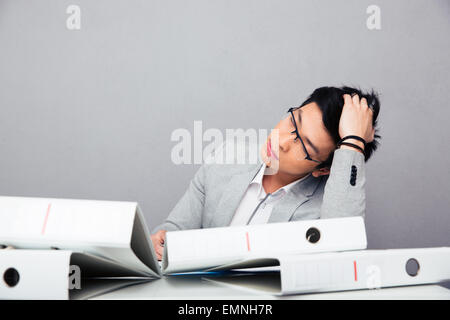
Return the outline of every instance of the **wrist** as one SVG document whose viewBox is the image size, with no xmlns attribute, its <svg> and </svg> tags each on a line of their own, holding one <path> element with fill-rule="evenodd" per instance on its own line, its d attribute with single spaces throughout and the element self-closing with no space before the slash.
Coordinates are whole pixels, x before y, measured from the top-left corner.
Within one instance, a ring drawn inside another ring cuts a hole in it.
<svg viewBox="0 0 450 320">
<path fill-rule="evenodd" d="M 365 148 L 365 146 L 363 142 L 359 140 L 351 138 L 347 139 L 346 138 L 345 142 L 348 142 L 356 145 L 360 147 L 364 150 Z M 355 149 L 357 148 L 349 147 L 351 146 L 341 145 L 341 147 L 346 147 Z"/>
<path fill-rule="evenodd" d="M 341 149 L 347 149 L 359 152 L 359 153 L 363 153 L 362 151 L 354 147 L 349 146 L 345 145 L 342 145 L 338 148 Z"/>
<path fill-rule="evenodd" d="M 365 147 L 366 143 L 365 139 L 364 139 L 358 135 L 346 135 L 338 142 L 337 146 L 338 148 L 342 148 L 346 149 L 355 150 L 361 153 L 365 156 Z"/>
</svg>

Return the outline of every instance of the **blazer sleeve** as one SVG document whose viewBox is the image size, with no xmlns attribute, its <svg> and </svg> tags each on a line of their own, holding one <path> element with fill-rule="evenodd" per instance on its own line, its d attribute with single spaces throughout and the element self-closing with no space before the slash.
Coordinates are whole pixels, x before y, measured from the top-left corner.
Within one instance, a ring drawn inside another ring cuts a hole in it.
<svg viewBox="0 0 450 320">
<path fill-rule="evenodd" d="M 205 178 L 205 165 L 202 165 L 198 170 L 191 181 L 185 193 L 172 210 L 169 215 L 163 223 L 155 228 L 154 228 L 153 233 L 159 230 L 174 231 L 190 229 L 197 229 L 201 228 L 205 197 L 205 190 L 204 186 Z"/>
<path fill-rule="evenodd" d="M 364 155 L 356 150 L 344 149 L 338 149 L 334 151 L 334 156 L 329 176 L 324 189 L 323 201 L 321 206 L 320 215 L 321 218 L 332 218 L 358 216 L 364 216 L 366 207 L 365 200 L 365 166 Z"/>
</svg>

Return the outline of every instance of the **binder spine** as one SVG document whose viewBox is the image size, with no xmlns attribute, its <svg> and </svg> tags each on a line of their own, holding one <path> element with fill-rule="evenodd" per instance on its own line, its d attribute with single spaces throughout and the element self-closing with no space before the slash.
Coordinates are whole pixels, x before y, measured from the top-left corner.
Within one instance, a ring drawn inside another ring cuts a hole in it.
<svg viewBox="0 0 450 320">
<path fill-rule="evenodd" d="M 52 251 L 54 252 L 31 250 L 0 250 L 0 299 L 56 299 L 60 300 L 69 298 L 69 277 L 70 261 L 71 251 Z"/>
<path fill-rule="evenodd" d="M 375 289 L 387 287 L 436 283 L 450 279 L 450 248 L 431 248 L 427 249 L 408 249 L 374 250 L 348 252 L 325 254 L 314 254 L 302 258 L 281 260 L 281 271 L 282 293 L 286 294 L 352 290 L 361 289 Z"/>
</svg>

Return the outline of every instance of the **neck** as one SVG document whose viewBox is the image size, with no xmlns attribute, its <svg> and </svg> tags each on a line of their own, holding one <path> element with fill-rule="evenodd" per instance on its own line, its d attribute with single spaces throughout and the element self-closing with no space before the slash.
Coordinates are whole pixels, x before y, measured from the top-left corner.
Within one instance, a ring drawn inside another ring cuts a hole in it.
<svg viewBox="0 0 450 320">
<path fill-rule="evenodd" d="M 264 189 L 266 193 L 272 193 L 281 188 L 293 182 L 306 176 L 308 174 L 298 175 L 293 175 L 285 173 L 279 172 L 275 173 L 277 174 L 271 175 L 264 175 L 263 178 L 262 182 Z"/>
</svg>

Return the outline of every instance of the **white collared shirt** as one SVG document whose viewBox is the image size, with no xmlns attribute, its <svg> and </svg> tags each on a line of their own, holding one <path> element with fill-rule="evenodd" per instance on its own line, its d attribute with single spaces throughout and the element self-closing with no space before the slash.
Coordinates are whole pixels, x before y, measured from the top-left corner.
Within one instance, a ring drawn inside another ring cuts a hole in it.
<svg viewBox="0 0 450 320">
<path fill-rule="evenodd" d="M 292 187 L 309 176 L 308 175 L 280 188 L 272 194 L 266 194 L 262 184 L 263 177 L 267 169 L 266 165 L 263 164 L 254 178 L 249 185 L 236 211 L 230 224 L 230 226 L 261 224 L 267 223 L 274 207 L 288 192 Z"/>
</svg>

